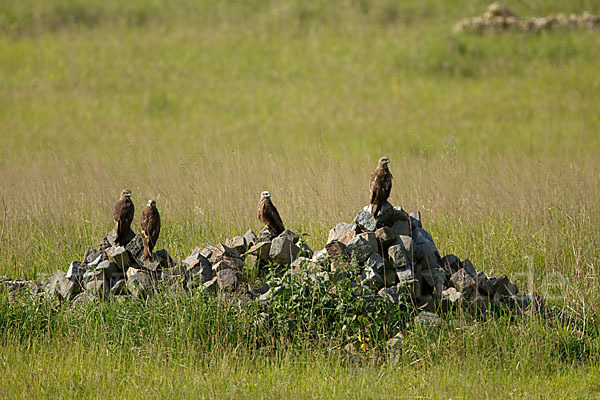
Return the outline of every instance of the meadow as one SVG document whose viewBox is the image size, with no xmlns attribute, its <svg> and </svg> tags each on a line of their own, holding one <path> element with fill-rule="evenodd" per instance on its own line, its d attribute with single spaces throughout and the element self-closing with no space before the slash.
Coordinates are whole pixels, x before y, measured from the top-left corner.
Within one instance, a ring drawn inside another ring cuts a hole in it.
<svg viewBox="0 0 600 400">
<path fill-rule="evenodd" d="M 537 291 L 571 318 L 563 324 L 532 320 L 448 321 L 441 330 L 427 331 L 407 326 L 402 354 L 349 355 L 324 343 L 311 346 L 277 342 L 258 348 L 250 331 L 252 320 L 204 299 L 155 299 L 144 305 L 98 304 L 87 310 L 58 309 L 50 304 L 12 305 L 0 297 L 0 397 L 89 398 L 240 397 L 333 398 L 592 398 L 600 393 L 600 289 L 598 279 L 600 263 L 600 31 L 554 31 L 537 34 L 510 33 L 477 35 L 452 34 L 455 21 L 484 12 L 488 2 L 426 0 L 266 1 L 154 1 L 10 0 L 0 3 L 0 275 L 35 280 L 82 257 L 86 248 L 95 247 L 112 227 L 112 207 L 123 187 L 131 188 L 138 213 L 148 198 L 155 198 L 164 223 L 157 248 L 165 248 L 175 257 L 186 257 L 192 249 L 261 227 L 255 216 L 260 192 L 269 189 L 288 229 L 308 233 L 312 249 L 321 249 L 333 224 L 350 221 L 368 201 L 368 178 L 381 154 L 390 156 L 394 183 L 390 203 L 422 213 L 425 227 L 433 236 L 440 251 L 471 259 L 476 267 L 491 275 L 509 274 L 524 292 Z M 600 2 L 589 0 L 536 0 L 506 3 L 521 16 L 542 16 L 554 13 L 600 13 Z"/>
</svg>

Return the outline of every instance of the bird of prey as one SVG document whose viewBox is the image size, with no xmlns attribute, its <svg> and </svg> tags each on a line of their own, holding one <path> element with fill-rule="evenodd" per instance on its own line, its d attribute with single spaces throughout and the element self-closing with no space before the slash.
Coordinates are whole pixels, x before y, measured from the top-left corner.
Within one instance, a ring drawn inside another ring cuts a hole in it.
<svg viewBox="0 0 600 400">
<path fill-rule="evenodd" d="M 144 250 L 143 260 L 150 260 L 152 253 L 159 236 L 161 225 L 159 210 L 156 207 L 156 200 L 149 200 L 142 211 L 140 225 L 140 230 L 142 238 Z"/>
<path fill-rule="evenodd" d="M 284 225 L 276 207 L 275 207 L 270 198 L 271 196 L 270 192 L 264 190 L 261 194 L 261 199 L 258 206 L 258 218 L 261 223 L 263 223 L 277 235 L 283 232 L 285 229 Z"/>
<path fill-rule="evenodd" d="M 370 199 L 371 216 L 376 217 L 382 205 L 386 202 L 390 195 L 392 186 L 392 180 L 393 176 L 389 170 L 388 165 L 390 161 L 388 157 L 381 157 L 376 168 L 371 175 L 370 185 L 371 201 Z"/>
<path fill-rule="evenodd" d="M 131 199 L 131 190 L 125 189 L 120 193 L 120 198 L 116 203 L 113 210 L 114 228 L 116 235 L 115 246 L 124 246 L 127 234 L 134 217 L 134 205 Z"/>
</svg>

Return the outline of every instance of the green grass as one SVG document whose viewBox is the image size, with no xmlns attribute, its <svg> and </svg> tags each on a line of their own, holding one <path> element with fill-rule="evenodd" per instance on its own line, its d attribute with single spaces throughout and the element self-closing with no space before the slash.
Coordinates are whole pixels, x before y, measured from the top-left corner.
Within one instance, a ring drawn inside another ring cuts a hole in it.
<svg viewBox="0 0 600 400">
<path fill-rule="evenodd" d="M 66 267 L 89 247 L 95 247 L 111 226 L 111 208 L 123 186 L 131 188 L 138 213 L 147 198 L 156 198 L 164 223 L 158 246 L 181 258 L 194 248 L 260 227 L 255 214 L 260 191 L 270 190 L 288 228 L 309 233 L 311 248 L 321 249 L 333 224 L 350 220 L 368 200 L 368 177 L 380 155 L 390 156 L 395 179 L 391 202 L 423 213 L 425 228 L 431 232 L 441 252 L 470 258 L 476 267 L 492 275 L 509 274 L 523 291 L 535 290 L 552 299 L 552 304 L 585 322 L 585 326 L 503 321 L 444 328 L 431 336 L 407 332 L 406 349 L 395 362 L 385 355 L 353 357 L 324 345 L 299 349 L 287 341 L 264 355 L 243 335 L 224 338 L 241 319 L 201 325 L 210 315 L 197 302 L 153 303 L 146 307 L 109 305 L 91 309 L 88 316 L 66 309 L 3 306 L 0 357 L 5 372 L 0 379 L 0 397 L 105 397 L 107 393 L 125 397 L 242 397 L 324 397 L 587 398 L 597 396 L 599 284 L 600 168 L 600 37 L 597 31 L 463 35 L 450 34 L 456 20 L 484 13 L 485 1 L 253 1 L 249 2 L 37 1 L 2 1 L 0 13 L 0 274 L 31 279 Z M 521 16 L 542 16 L 557 12 L 600 13 L 598 1 L 533 1 L 507 4 Z"/>
</svg>

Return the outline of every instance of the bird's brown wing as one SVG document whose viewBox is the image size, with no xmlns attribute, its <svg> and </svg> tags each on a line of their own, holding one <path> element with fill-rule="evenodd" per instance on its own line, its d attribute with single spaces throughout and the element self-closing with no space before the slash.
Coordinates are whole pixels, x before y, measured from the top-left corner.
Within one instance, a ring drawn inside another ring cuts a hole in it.
<svg viewBox="0 0 600 400">
<path fill-rule="evenodd" d="M 371 176 L 371 182 L 370 186 L 371 192 L 371 199 L 370 204 L 376 206 L 371 209 L 373 216 L 377 215 L 380 207 L 389 197 L 391 193 L 392 183 L 392 175 L 389 171 L 385 171 L 384 169 L 377 168 Z"/>
<path fill-rule="evenodd" d="M 161 225 L 160 215 L 157 209 L 153 207 L 152 212 L 150 226 L 150 230 L 149 234 L 153 244 L 155 245 L 157 242 L 160 233 Z"/>
<path fill-rule="evenodd" d="M 265 199 L 265 206 L 263 210 L 263 216 L 265 219 L 268 227 L 272 230 L 278 235 L 285 230 L 285 228 L 281 218 L 277 209 L 274 205 L 270 199 Z"/>
</svg>

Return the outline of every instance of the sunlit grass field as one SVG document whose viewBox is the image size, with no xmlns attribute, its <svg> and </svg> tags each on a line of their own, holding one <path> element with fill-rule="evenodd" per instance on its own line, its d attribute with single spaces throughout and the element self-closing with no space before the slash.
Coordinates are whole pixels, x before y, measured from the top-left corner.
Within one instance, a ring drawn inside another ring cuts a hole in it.
<svg viewBox="0 0 600 400">
<path fill-rule="evenodd" d="M 101 305 L 89 319 L 77 315 L 80 326 L 68 327 L 72 314 L 59 312 L 56 325 L 24 335 L 22 327 L 4 331 L 0 341 L 0 397 L 169 397 L 280 397 L 369 398 L 421 396 L 447 398 L 588 398 L 598 394 L 600 288 L 600 31 L 452 35 L 454 21 L 483 13 L 488 2 L 426 0 L 264 1 L 62 1 L 7 0 L 0 4 L 0 275 L 35 279 L 82 258 L 85 248 L 95 247 L 112 226 L 112 207 L 123 187 L 131 188 L 137 209 L 135 229 L 143 203 L 154 197 L 164 222 L 157 248 L 165 248 L 175 257 L 186 257 L 193 248 L 261 228 L 255 216 L 260 192 L 269 189 L 288 229 L 308 233 L 312 249 L 322 249 L 329 229 L 338 222 L 349 222 L 369 200 L 368 179 L 380 155 L 389 155 L 395 180 L 390 202 L 420 212 L 440 251 L 471 259 L 476 267 L 491 275 L 509 274 L 524 292 L 535 290 L 583 322 L 562 327 L 535 322 L 495 321 L 458 328 L 453 323 L 437 333 L 412 332 L 400 359 L 349 358 L 337 349 L 288 349 L 283 345 L 265 355 L 234 339 L 205 343 L 202 338 L 216 327 L 192 334 L 196 320 L 181 320 L 152 303 L 157 316 L 142 329 L 122 327 L 131 316 L 106 320 L 106 316 L 121 312 L 116 305 Z M 597 0 L 507 2 L 521 16 L 543 16 L 553 13 L 600 13 Z M 15 317 L 7 303 L 0 318 Z M 124 333 L 111 338 L 109 332 L 122 329 Z"/>
</svg>

